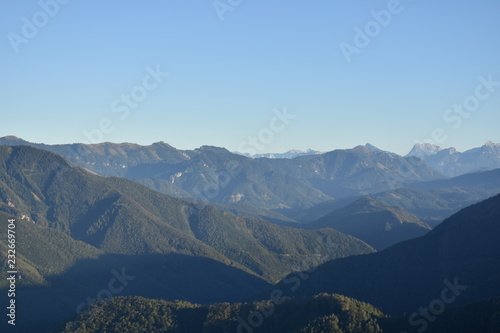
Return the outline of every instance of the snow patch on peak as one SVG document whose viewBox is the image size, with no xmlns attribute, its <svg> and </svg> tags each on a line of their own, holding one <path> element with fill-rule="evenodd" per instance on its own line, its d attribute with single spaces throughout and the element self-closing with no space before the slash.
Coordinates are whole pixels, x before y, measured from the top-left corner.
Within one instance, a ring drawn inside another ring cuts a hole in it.
<svg viewBox="0 0 500 333">
<path fill-rule="evenodd" d="M 417 143 L 413 146 L 412 150 L 405 156 L 414 156 L 419 158 L 424 157 L 431 156 L 436 154 L 440 151 L 444 149 L 436 145 L 429 143 Z"/>
<path fill-rule="evenodd" d="M 486 147 L 495 147 L 500 146 L 500 144 L 497 144 L 491 141 L 487 141 L 484 145 Z"/>
</svg>

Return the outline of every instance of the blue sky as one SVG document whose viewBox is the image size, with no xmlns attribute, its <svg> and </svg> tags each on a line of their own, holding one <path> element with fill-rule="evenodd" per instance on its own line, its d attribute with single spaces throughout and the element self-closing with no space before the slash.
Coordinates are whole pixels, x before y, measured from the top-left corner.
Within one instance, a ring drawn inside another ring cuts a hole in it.
<svg viewBox="0 0 500 333">
<path fill-rule="evenodd" d="M 13 135 L 35 142 L 60 143 L 109 141 L 147 144 L 162 140 L 182 150 L 207 145 L 223 146 L 233 151 L 251 148 L 260 153 L 310 148 L 325 151 L 368 143 L 405 155 L 416 141 L 430 140 L 444 147 L 454 146 L 463 151 L 489 141 L 500 142 L 500 60 L 500 2 L 496 0 L 466 1 L 395 0 L 387 1 L 252 1 L 248 0 L 194 1 L 87 1 L 26 0 L 0 2 L 0 107 L 1 113 L 0 136 Z M 283 122 L 275 117 L 284 110 L 291 116 Z M 355 51 L 346 57 L 340 45 Z M 169 74 L 153 77 L 150 73 L 158 70 Z M 468 109 L 453 108 L 465 102 Z M 130 97 L 128 104 L 121 98 Z"/>
</svg>

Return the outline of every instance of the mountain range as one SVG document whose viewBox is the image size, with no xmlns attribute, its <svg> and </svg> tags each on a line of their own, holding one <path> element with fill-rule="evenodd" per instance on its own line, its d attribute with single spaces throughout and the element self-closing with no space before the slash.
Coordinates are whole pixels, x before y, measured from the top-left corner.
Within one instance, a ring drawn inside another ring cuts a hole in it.
<svg viewBox="0 0 500 333">
<path fill-rule="evenodd" d="M 107 253 L 131 255 L 176 253 L 186 255 L 207 257 L 252 273 L 270 281 L 274 281 L 308 255 L 314 256 L 326 254 L 325 248 L 316 254 L 317 238 L 327 238 L 338 245 L 338 250 L 331 249 L 330 254 L 342 256 L 371 252 L 372 248 L 363 242 L 330 229 L 312 231 L 280 226 L 261 219 L 249 217 L 239 217 L 209 205 L 197 204 L 170 197 L 126 179 L 93 175 L 69 164 L 58 155 L 26 146 L 12 147 L 0 146 L 0 210 L 15 216 L 24 216 L 26 220 L 41 226 L 59 230 L 76 240 L 82 241 Z"/>
<path fill-rule="evenodd" d="M 311 272 L 306 271 L 301 274 L 292 274 L 273 287 L 295 297 L 311 296 L 321 292 L 342 294 L 372 304 L 388 313 L 412 313 L 433 300 L 442 298 L 445 290 L 455 290 L 454 305 L 469 303 L 500 296 L 500 244 L 497 239 L 500 232 L 500 194 L 463 209 L 447 219 L 424 236 L 399 243 L 377 253 L 330 261 L 320 265 Z M 268 297 L 269 293 L 264 293 L 261 297 Z"/>
<path fill-rule="evenodd" d="M 476 171 L 500 168 L 500 145 L 489 142 L 483 146 L 461 153 L 451 148 L 447 150 L 428 144 L 417 144 L 406 157 L 382 150 L 370 144 L 349 149 L 322 153 L 307 151 L 312 154 L 290 158 L 249 158 L 230 152 L 223 148 L 204 146 L 194 150 L 179 150 L 165 143 L 160 142 L 147 146 L 126 143 L 120 144 L 107 143 L 88 145 L 83 144 L 57 145 L 34 144 L 15 137 L 0 137 L 0 144 L 11 146 L 16 145 L 28 145 L 57 153 L 76 165 L 101 175 L 127 178 L 174 197 L 193 200 L 204 200 L 235 212 L 242 210 L 248 215 L 267 217 L 275 221 L 291 222 L 293 213 L 319 205 L 326 201 L 355 196 L 367 195 L 405 187 L 411 183 L 440 179 Z M 455 153 L 441 156 L 446 150 Z"/>
<path fill-rule="evenodd" d="M 366 195 L 391 206 L 398 206 L 417 216 L 422 222 L 434 227 L 447 217 L 460 209 L 497 193 L 500 189 L 499 175 L 493 171 L 484 171 L 481 183 L 476 183 L 473 175 L 465 175 L 445 181 L 446 176 L 435 171 L 416 157 L 402 157 L 392 153 L 383 151 L 370 144 L 346 150 L 337 150 L 327 153 L 299 157 L 292 159 L 252 159 L 231 153 L 225 149 L 206 146 L 190 151 L 182 151 L 162 142 L 147 146 L 108 143 L 91 145 L 76 144 L 70 145 L 54 145 L 34 144 L 12 136 L 0 138 L 0 142 L 12 146 L 20 144 L 33 146 L 55 152 L 74 164 L 100 175 L 127 178 L 170 196 L 196 202 L 200 200 L 237 215 L 263 218 L 277 224 L 293 226 L 297 223 L 309 223 Z M 470 151 L 483 155 L 497 145 L 489 143 L 483 147 Z M 435 181 L 433 187 L 422 188 L 429 182 Z M 436 150 L 428 144 L 420 147 Z M 393 242 L 402 240 L 397 238 Z"/>
<path fill-rule="evenodd" d="M 450 177 L 457 176 L 473 172 L 500 168 L 500 144 L 489 141 L 482 146 L 462 152 L 458 152 L 454 147 L 444 149 L 436 145 L 427 143 L 421 144 L 415 144 L 410 152 L 405 156 L 414 156 L 420 158 L 428 165 L 437 171 Z"/>
<path fill-rule="evenodd" d="M 79 312 L 98 320 L 95 325 L 106 325 L 97 314 L 107 302 L 85 309 L 95 301 L 113 296 L 138 296 L 183 302 L 160 305 L 172 313 L 188 313 L 210 324 L 214 331 L 223 331 L 241 322 L 237 314 L 271 309 L 270 292 L 281 289 L 288 298 L 284 309 L 292 313 L 306 307 L 316 307 L 309 316 L 296 323 L 283 312 L 261 328 L 273 330 L 282 319 L 295 324 L 289 327 L 298 332 L 325 330 L 391 332 L 391 328 L 408 322 L 403 312 L 412 312 L 450 284 L 467 286 L 455 303 L 460 305 L 500 296 L 498 287 L 500 249 L 497 244 L 500 198 L 500 169 L 474 172 L 450 178 L 436 171 L 416 156 L 403 157 L 368 146 L 297 157 L 291 159 L 249 158 L 215 147 L 205 146 L 192 151 L 180 151 L 164 143 L 142 146 L 133 144 L 63 145 L 30 144 L 13 137 L 1 138 L 11 144 L 0 146 L 0 220 L 16 219 L 18 280 L 19 330 L 45 332 L 66 321 L 77 318 L 71 325 L 80 325 Z M 7 258 L 4 254 L 0 259 L 0 291 L 7 289 Z M 143 300 L 124 298 L 133 313 L 141 313 L 132 305 Z M 7 253 L 7 238 L 0 240 L 0 253 Z M 241 302 L 249 299 L 263 300 L 259 305 Z M 122 281 L 123 288 L 115 288 L 110 281 Z M 123 317 L 128 328 L 131 313 Z M 44 306 L 48 298 L 53 302 L 50 307 Z M 155 316 L 147 322 L 162 320 Z M 5 222 L 1 232 L 7 234 Z M 487 303 L 488 312 L 495 307 Z"/>
<path fill-rule="evenodd" d="M 403 157 L 358 146 L 352 149 L 334 151 L 316 155 L 300 156 L 293 159 L 269 159 L 265 158 L 253 159 L 232 153 L 223 148 L 204 146 L 191 151 L 181 151 L 161 142 L 148 146 L 141 146 L 133 144 L 117 144 L 107 143 L 91 145 L 78 144 L 68 145 L 53 145 L 33 144 L 14 137 L 0 138 L 0 144 L 9 145 L 29 145 L 54 152 L 62 156 L 72 163 L 104 176 L 124 177 L 141 183 L 163 193 L 180 198 L 202 199 L 219 204 L 247 204 L 259 209 L 304 209 L 333 198 L 369 194 L 400 187 L 407 183 L 443 178 L 443 175 L 437 172 L 415 157 Z"/>
<path fill-rule="evenodd" d="M 258 218 L 238 216 L 202 203 L 194 203 L 170 197 L 127 179 L 94 175 L 69 163 L 59 155 L 27 146 L 0 146 L 0 218 L 4 221 L 14 217 L 17 221 L 17 267 L 23 279 L 19 280 L 17 300 L 23 305 L 18 314 L 21 322 L 35 324 L 41 327 L 52 327 L 59 322 L 70 318 L 81 304 L 107 286 L 110 278 L 117 274 L 135 277 L 123 294 L 176 299 L 205 303 L 243 300 L 290 272 L 313 266 L 333 258 L 374 252 L 373 248 L 361 240 L 329 228 L 316 230 L 309 230 L 280 226 Z M 0 289 L 7 288 L 7 257 L 1 256 Z M 0 251 L 7 253 L 7 238 L 0 238 Z M 50 308 L 42 305 L 49 298 L 55 302 Z M 6 234 L 7 223 L 1 223 L 1 233 Z M 31 312 L 37 314 L 32 321 L 27 319 Z"/>
<path fill-rule="evenodd" d="M 500 193 L 500 169 L 476 172 L 455 177 L 426 182 L 410 183 L 401 188 L 380 192 L 367 196 L 390 206 L 396 206 L 416 216 L 423 222 L 433 227 L 437 226 L 442 220 L 463 208 Z M 301 223 L 310 223 L 336 210 L 344 207 L 363 197 L 363 195 L 329 200 L 307 209 L 292 212 L 282 211 L 291 219 Z"/>
</svg>

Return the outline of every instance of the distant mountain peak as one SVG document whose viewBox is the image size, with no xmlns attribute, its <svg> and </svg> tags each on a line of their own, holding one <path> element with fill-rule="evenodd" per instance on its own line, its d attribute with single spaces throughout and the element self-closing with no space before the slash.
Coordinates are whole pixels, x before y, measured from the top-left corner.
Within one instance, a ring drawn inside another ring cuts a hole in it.
<svg viewBox="0 0 500 333">
<path fill-rule="evenodd" d="M 482 146 L 487 147 L 495 147 L 500 146 L 500 144 L 497 144 L 491 141 L 488 141 Z"/>
<path fill-rule="evenodd" d="M 228 154 L 232 153 L 226 149 L 227 148 L 214 146 L 208 145 L 204 145 L 196 149 L 195 150 L 195 151 L 204 152 L 210 151 L 208 152 L 223 153 L 225 154 L 230 153 Z"/>
<path fill-rule="evenodd" d="M 174 149 L 176 149 L 176 148 L 167 143 L 166 143 L 163 141 L 159 141 L 154 143 L 150 146 L 159 146 L 166 147 Z"/>
<path fill-rule="evenodd" d="M 428 143 L 417 143 L 413 146 L 412 150 L 405 156 L 413 156 L 421 158 L 422 157 L 431 156 L 436 154 L 440 151 L 444 149 L 434 144 Z"/>
<path fill-rule="evenodd" d="M 307 153 L 316 153 L 318 152 L 314 151 L 310 148 L 309 148 L 305 150 L 295 149 L 290 150 L 286 153 L 296 154 Z"/>
<path fill-rule="evenodd" d="M 456 148 L 452 147 L 445 149 L 446 150 L 450 153 L 448 154 L 453 154 L 457 153 L 457 152 Z"/>
<path fill-rule="evenodd" d="M 281 159 L 292 159 L 299 156 L 316 155 L 324 153 L 320 151 L 313 150 L 309 148 L 305 150 L 295 149 L 290 150 L 284 153 L 269 153 L 255 154 L 253 155 L 236 152 L 234 153 L 241 155 L 253 158 L 254 159 L 258 158 Z"/>
<path fill-rule="evenodd" d="M 367 147 L 362 145 L 358 145 L 351 149 L 358 151 L 361 151 L 365 153 L 369 153 L 374 151 L 373 150 L 368 148 Z"/>
<path fill-rule="evenodd" d="M 29 144 L 29 142 L 24 140 L 23 139 L 13 135 L 9 135 L 9 136 L 2 137 L 0 138 L 0 142 L 5 142 L 0 144 L 13 145 L 18 145 Z"/>
<path fill-rule="evenodd" d="M 17 141 L 22 140 L 22 139 L 12 135 L 8 136 L 6 136 L 2 138 L 6 140 L 10 140 Z"/>
<path fill-rule="evenodd" d="M 397 154 L 386 150 L 383 150 L 369 143 L 367 143 L 363 146 L 366 148 L 372 151 L 377 152 L 381 152 L 396 156 L 397 156 Z"/>
<path fill-rule="evenodd" d="M 363 146 L 370 150 L 375 151 L 384 151 L 375 146 L 369 143 L 367 143 Z"/>
</svg>

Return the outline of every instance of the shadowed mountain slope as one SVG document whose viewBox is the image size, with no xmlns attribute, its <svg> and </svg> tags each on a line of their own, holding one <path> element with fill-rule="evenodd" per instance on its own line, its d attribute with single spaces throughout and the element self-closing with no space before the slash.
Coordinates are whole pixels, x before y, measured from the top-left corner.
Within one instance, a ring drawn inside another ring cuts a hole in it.
<svg viewBox="0 0 500 333">
<path fill-rule="evenodd" d="M 422 222 L 414 215 L 399 207 L 390 206 L 369 197 L 363 197 L 343 208 L 334 211 L 308 225 L 308 227 L 314 229 L 328 227 L 353 236 L 366 242 L 378 250 L 381 250 L 402 241 L 421 236 L 428 232 L 431 228 L 426 224 Z"/>
<path fill-rule="evenodd" d="M 290 281 L 297 277 L 288 277 L 275 287 L 294 295 L 313 295 L 320 292 L 339 293 L 370 303 L 389 312 L 399 313 L 416 311 L 419 307 L 428 304 L 430 300 L 440 297 L 442 290 L 451 284 L 456 286 L 458 296 L 453 304 L 460 304 L 500 296 L 500 243 L 497 238 L 500 233 L 500 194 L 496 196 L 463 209 L 446 220 L 437 227 L 422 237 L 397 244 L 383 251 L 373 254 L 333 260 L 321 265 L 303 281 L 295 281 L 300 285 L 294 292 L 290 292 Z"/>
</svg>

